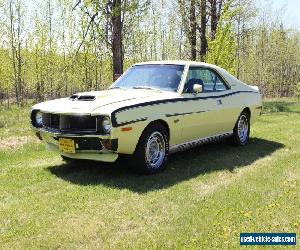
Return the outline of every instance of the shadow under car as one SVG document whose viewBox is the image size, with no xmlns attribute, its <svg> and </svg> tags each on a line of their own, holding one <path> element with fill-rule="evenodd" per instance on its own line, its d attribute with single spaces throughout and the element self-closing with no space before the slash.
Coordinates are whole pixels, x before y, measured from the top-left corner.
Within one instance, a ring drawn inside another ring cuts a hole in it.
<svg viewBox="0 0 300 250">
<path fill-rule="evenodd" d="M 111 188 L 122 189 L 128 189 L 140 193 L 148 192 L 153 190 L 167 188 L 178 183 L 195 177 L 202 174 L 214 171 L 224 170 L 233 171 L 237 168 L 248 166 L 255 161 L 271 154 L 285 145 L 274 141 L 257 138 L 251 138 L 247 146 L 241 147 L 230 146 L 226 141 L 217 142 L 200 146 L 190 150 L 170 155 L 166 170 L 158 174 L 154 175 L 142 176 L 135 173 L 131 170 L 126 161 L 118 161 L 113 164 L 106 164 L 98 162 L 86 161 L 79 161 L 74 164 L 63 164 L 49 167 L 46 169 L 59 178 L 77 185 L 103 185 Z"/>
</svg>

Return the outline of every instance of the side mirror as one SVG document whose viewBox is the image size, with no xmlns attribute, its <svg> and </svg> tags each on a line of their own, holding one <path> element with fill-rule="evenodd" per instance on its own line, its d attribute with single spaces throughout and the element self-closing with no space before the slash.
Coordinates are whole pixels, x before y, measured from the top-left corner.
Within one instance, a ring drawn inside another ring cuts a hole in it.
<svg viewBox="0 0 300 250">
<path fill-rule="evenodd" d="M 194 84 L 193 86 L 193 90 L 195 93 L 199 93 L 203 92 L 203 88 L 202 85 L 198 84 Z"/>
</svg>

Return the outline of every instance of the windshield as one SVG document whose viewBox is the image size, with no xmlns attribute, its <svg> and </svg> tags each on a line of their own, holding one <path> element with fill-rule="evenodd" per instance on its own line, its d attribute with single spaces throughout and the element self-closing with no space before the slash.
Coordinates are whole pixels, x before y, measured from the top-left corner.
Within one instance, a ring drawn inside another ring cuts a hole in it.
<svg viewBox="0 0 300 250">
<path fill-rule="evenodd" d="M 154 89 L 166 91 L 171 91 L 176 92 L 178 88 L 184 68 L 184 66 L 178 65 L 138 65 L 131 68 L 120 78 L 119 78 L 111 88 L 141 89 Z"/>
</svg>

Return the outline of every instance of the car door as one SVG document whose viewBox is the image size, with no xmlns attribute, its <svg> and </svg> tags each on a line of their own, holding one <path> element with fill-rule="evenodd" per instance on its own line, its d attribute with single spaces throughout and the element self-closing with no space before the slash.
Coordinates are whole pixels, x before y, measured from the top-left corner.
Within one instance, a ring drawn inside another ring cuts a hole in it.
<svg viewBox="0 0 300 250">
<path fill-rule="evenodd" d="M 182 125 L 183 127 L 182 132 L 183 140 L 188 141 L 211 136 L 224 132 L 223 126 L 222 107 L 223 102 L 222 97 L 229 89 L 228 87 L 213 69 L 208 68 L 191 66 L 189 70 L 183 92 L 184 98 L 182 104 L 184 112 L 182 119 Z M 202 93 L 195 93 L 193 90 L 193 84 L 198 84 L 202 85 Z"/>
<path fill-rule="evenodd" d="M 216 71 L 212 71 L 214 79 L 215 86 L 213 91 L 217 97 L 217 110 L 218 118 L 216 121 L 217 130 L 216 133 L 219 134 L 231 132 L 233 129 L 239 114 L 240 108 L 239 102 L 240 98 L 236 95 L 234 95 L 233 91 L 229 87 L 229 86 L 221 77 Z"/>
</svg>

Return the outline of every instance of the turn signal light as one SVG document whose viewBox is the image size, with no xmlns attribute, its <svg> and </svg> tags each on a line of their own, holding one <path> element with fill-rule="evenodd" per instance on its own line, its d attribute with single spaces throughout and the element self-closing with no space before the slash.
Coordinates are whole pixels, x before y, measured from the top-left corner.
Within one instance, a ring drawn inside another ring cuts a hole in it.
<svg viewBox="0 0 300 250">
<path fill-rule="evenodd" d="M 125 131 L 131 131 L 132 129 L 132 127 L 124 127 L 120 129 L 122 130 L 121 131 L 127 132 Z"/>
</svg>

